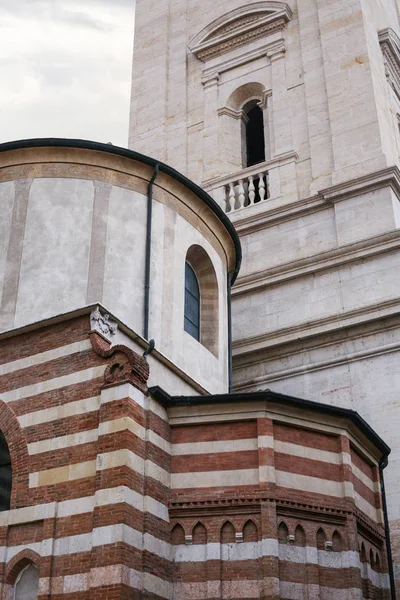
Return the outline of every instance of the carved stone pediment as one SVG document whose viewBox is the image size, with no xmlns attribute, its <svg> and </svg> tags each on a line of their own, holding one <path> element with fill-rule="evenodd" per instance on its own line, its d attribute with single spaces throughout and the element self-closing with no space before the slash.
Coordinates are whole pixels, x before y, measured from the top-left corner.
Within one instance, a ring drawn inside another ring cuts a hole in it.
<svg viewBox="0 0 400 600">
<path fill-rule="evenodd" d="M 291 8 L 285 3 L 266 0 L 245 5 L 226 14 L 212 22 L 193 38 L 189 44 L 189 48 L 200 60 L 205 61 L 261 38 L 265 37 L 283 29 L 292 16 Z"/>
<path fill-rule="evenodd" d="M 400 99 L 400 38 L 393 29 L 389 28 L 379 32 L 379 40 L 384 58 L 386 76 L 391 86 Z"/>
</svg>

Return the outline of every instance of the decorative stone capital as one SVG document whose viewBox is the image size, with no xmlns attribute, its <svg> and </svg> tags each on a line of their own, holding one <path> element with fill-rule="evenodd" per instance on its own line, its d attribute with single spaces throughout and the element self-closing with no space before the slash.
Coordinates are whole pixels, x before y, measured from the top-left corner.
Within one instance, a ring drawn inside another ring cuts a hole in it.
<svg viewBox="0 0 400 600">
<path fill-rule="evenodd" d="M 111 320 L 108 313 L 101 313 L 101 312 L 98 306 L 91 314 L 90 317 L 91 330 L 96 331 L 106 338 L 106 339 L 110 340 L 111 336 L 114 335 L 118 327 L 117 323 Z"/>
<path fill-rule="evenodd" d="M 258 105 L 262 110 L 266 108 L 267 107 L 268 99 L 272 97 L 272 90 L 264 90 L 262 99 L 258 104 Z"/>
<path fill-rule="evenodd" d="M 227 106 L 225 106 L 219 109 L 218 109 L 217 113 L 220 117 L 221 116 L 225 115 L 237 120 L 243 119 L 242 118 L 243 114 L 241 110 L 236 110 Z"/>
<path fill-rule="evenodd" d="M 218 85 L 219 80 L 220 76 L 218 72 L 216 71 L 210 71 L 212 72 L 204 73 L 201 80 L 201 81 L 205 89 Z"/>
<path fill-rule="evenodd" d="M 272 63 L 277 61 L 280 60 L 285 57 L 286 49 L 285 45 L 282 43 L 280 43 L 275 46 L 271 48 L 267 51 L 267 57 L 270 61 Z"/>
</svg>

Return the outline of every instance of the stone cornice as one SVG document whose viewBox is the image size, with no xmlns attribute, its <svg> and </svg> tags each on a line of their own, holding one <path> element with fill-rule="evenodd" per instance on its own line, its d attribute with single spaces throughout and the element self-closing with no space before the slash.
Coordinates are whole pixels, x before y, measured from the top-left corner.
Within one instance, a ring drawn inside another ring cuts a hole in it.
<svg viewBox="0 0 400 600">
<path fill-rule="evenodd" d="M 360 262 L 377 255 L 395 251 L 400 249 L 400 230 L 395 230 L 388 233 L 355 243 L 349 244 L 338 248 L 284 264 L 239 278 L 232 290 L 232 296 L 235 297 L 264 289 L 285 282 L 343 266 L 352 263 Z"/>
<path fill-rule="evenodd" d="M 257 175 L 258 173 L 267 171 L 267 170 L 278 166 L 282 166 L 298 160 L 298 156 L 296 152 L 290 151 L 275 157 L 269 160 L 251 167 L 247 167 L 236 172 L 210 179 L 203 182 L 202 187 L 210 193 L 214 189 L 227 185 L 231 182 L 246 178 L 252 175 Z M 229 114 L 224 110 L 229 107 L 221 107 L 219 114 Z M 272 94 L 269 90 L 265 92 L 267 98 Z M 241 111 L 233 111 L 237 112 L 241 114 Z"/>
<path fill-rule="evenodd" d="M 389 83 L 396 93 L 400 98 L 400 39 L 396 32 L 390 27 L 379 32 L 379 40 L 384 58 L 386 76 Z"/>
<path fill-rule="evenodd" d="M 309 337 L 319 336 L 349 327 L 395 315 L 400 315 L 400 297 L 384 302 L 376 303 L 353 310 L 331 315 L 322 319 L 317 319 L 296 325 L 237 340 L 233 344 L 233 355 L 236 357 L 253 354 L 272 347 L 292 342 L 296 342 Z M 400 347 L 400 342 L 356 353 L 330 361 L 305 365 L 294 369 L 283 371 L 279 374 L 271 374 L 271 380 L 297 375 L 306 371 L 316 370 L 344 362 L 348 362 L 373 355 L 397 351 Z M 261 382 L 270 381 L 269 377 L 262 377 L 258 380 L 252 379 L 252 386 Z M 249 363 L 260 360 L 260 356 L 255 354 L 254 361 L 251 357 Z"/>
<path fill-rule="evenodd" d="M 245 5 L 228 13 L 217 19 L 207 26 L 189 42 L 189 48 L 199 60 L 206 61 L 256 40 L 272 34 L 283 29 L 292 16 L 292 12 L 289 6 L 284 2 L 262 1 Z"/>
<path fill-rule="evenodd" d="M 278 206 L 268 208 L 269 200 L 263 203 L 262 208 L 258 205 L 232 213 L 231 219 L 240 235 L 245 235 L 312 213 L 326 209 L 336 203 L 389 185 L 400 199 L 400 171 L 396 165 L 377 172 L 371 173 L 356 179 L 344 182 L 323 190 L 314 196 Z M 203 182 L 205 189 L 210 191 L 218 186 L 213 181 Z M 274 167 L 273 160 L 263 164 L 266 169 Z M 219 178 L 222 187 L 224 181 L 233 178 Z"/>
</svg>

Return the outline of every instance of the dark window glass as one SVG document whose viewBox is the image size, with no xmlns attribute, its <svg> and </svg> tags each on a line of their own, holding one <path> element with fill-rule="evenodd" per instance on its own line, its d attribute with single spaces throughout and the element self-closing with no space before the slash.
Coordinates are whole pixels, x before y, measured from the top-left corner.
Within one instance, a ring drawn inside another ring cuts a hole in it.
<svg viewBox="0 0 400 600">
<path fill-rule="evenodd" d="M 246 139 L 247 161 L 247 167 L 260 163 L 265 161 L 265 149 L 264 132 L 263 113 L 259 106 L 254 106 L 247 111 L 245 110 L 248 120 L 246 124 Z"/>
<path fill-rule="evenodd" d="M 10 502 L 12 479 L 11 460 L 9 450 L 3 433 L 0 430 L 0 511 L 10 510 Z"/>
<path fill-rule="evenodd" d="M 200 293 L 198 281 L 194 271 L 190 265 L 186 261 L 185 266 L 185 298 L 184 321 L 184 329 L 197 340 L 200 341 Z"/>
</svg>

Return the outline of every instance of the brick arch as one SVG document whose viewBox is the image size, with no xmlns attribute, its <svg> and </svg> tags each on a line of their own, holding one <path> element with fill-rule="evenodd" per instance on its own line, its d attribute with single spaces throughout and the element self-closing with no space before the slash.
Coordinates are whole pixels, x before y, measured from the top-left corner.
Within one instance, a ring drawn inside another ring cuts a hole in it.
<svg viewBox="0 0 400 600">
<path fill-rule="evenodd" d="M 226 519 L 221 525 L 220 530 L 220 542 L 223 543 L 232 543 L 236 542 L 236 528 L 234 524 L 230 519 Z"/>
<path fill-rule="evenodd" d="M 277 534 L 278 542 L 281 543 L 286 544 L 288 543 L 289 529 L 288 525 L 284 520 L 280 520 L 280 521 L 277 528 Z"/>
<path fill-rule="evenodd" d="M 254 542 L 258 541 L 259 537 L 259 529 L 257 524 L 251 517 L 244 522 L 242 527 L 243 541 L 245 542 L 249 541 L 250 542 Z"/>
<path fill-rule="evenodd" d="M 171 539 L 171 543 L 174 545 L 180 545 L 185 544 L 185 529 L 183 525 L 179 522 L 177 522 L 172 525 L 170 532 Z"/>
<path fill-rule="evenodd" d="M 11 505 L 11 509 L 20 507 L 26 504 L 29 491 L 29 457 L 26 437 L 22 429 L 19 424 L 17 417 L 13 410 L 0 398 L 0 429 L 4 435 L 8 446 L 11 458 L 12 476 Z"/>
<path fill-rule="evenodd" d="M 197 278 L 200 294 L 200 343 L 204 346 L 217 357 L 219 349 L 219 300 L 218 283 L 215 270 L 212 261 L 204 248 L 198 245 L 191 245 L 187 252 L 185 261 L 191 266 Z"/>
<path fill-rule="evenodd" d="M 5 583 L 9 585 L 14 585 L 19 574 L 25 567 L 31 563 L 37 567 L 40 571 L 40 563 L 41 559 L 40 555 L 33 551 L 29 549 L 24 549 L 15 556 L 7 565 L 5 573 Z"/>
<path fill-rule="evenodd" d="M 326 531 L 321 527 L 319 527 L 316 533 L 316 543 L 317 549 L 324 550 L 326 549 L 326 546 L 325 546 L 327 539 Z"/>
<path fill-rule="evenodd" d="M 189 527 L 189 532 L 188 530 L 189 535 L 192 535 L 195 527 L 200 524 L 206 529 L 206 530 L 208 534 L 210 530 L 209 526 L 204 520 L 200 519 L 195 519 L 191 524 Z"/>
<path fill-rule="evenodd" d="M 192 540 L 192 544 L 206 544 L 208 539 L 208 529 L 205 524 L 199 519 L 193 526 L 191 530 Z"/>
<path fill-rule="evenodd" d="M 295 544 L 298 546 L 302 546 L 302 547 L 306 546 L 306 534 L 304 529 L 302 525 L 300 523 L 296 525 L 294 534 L 295 536 Z"/>
</svg>

